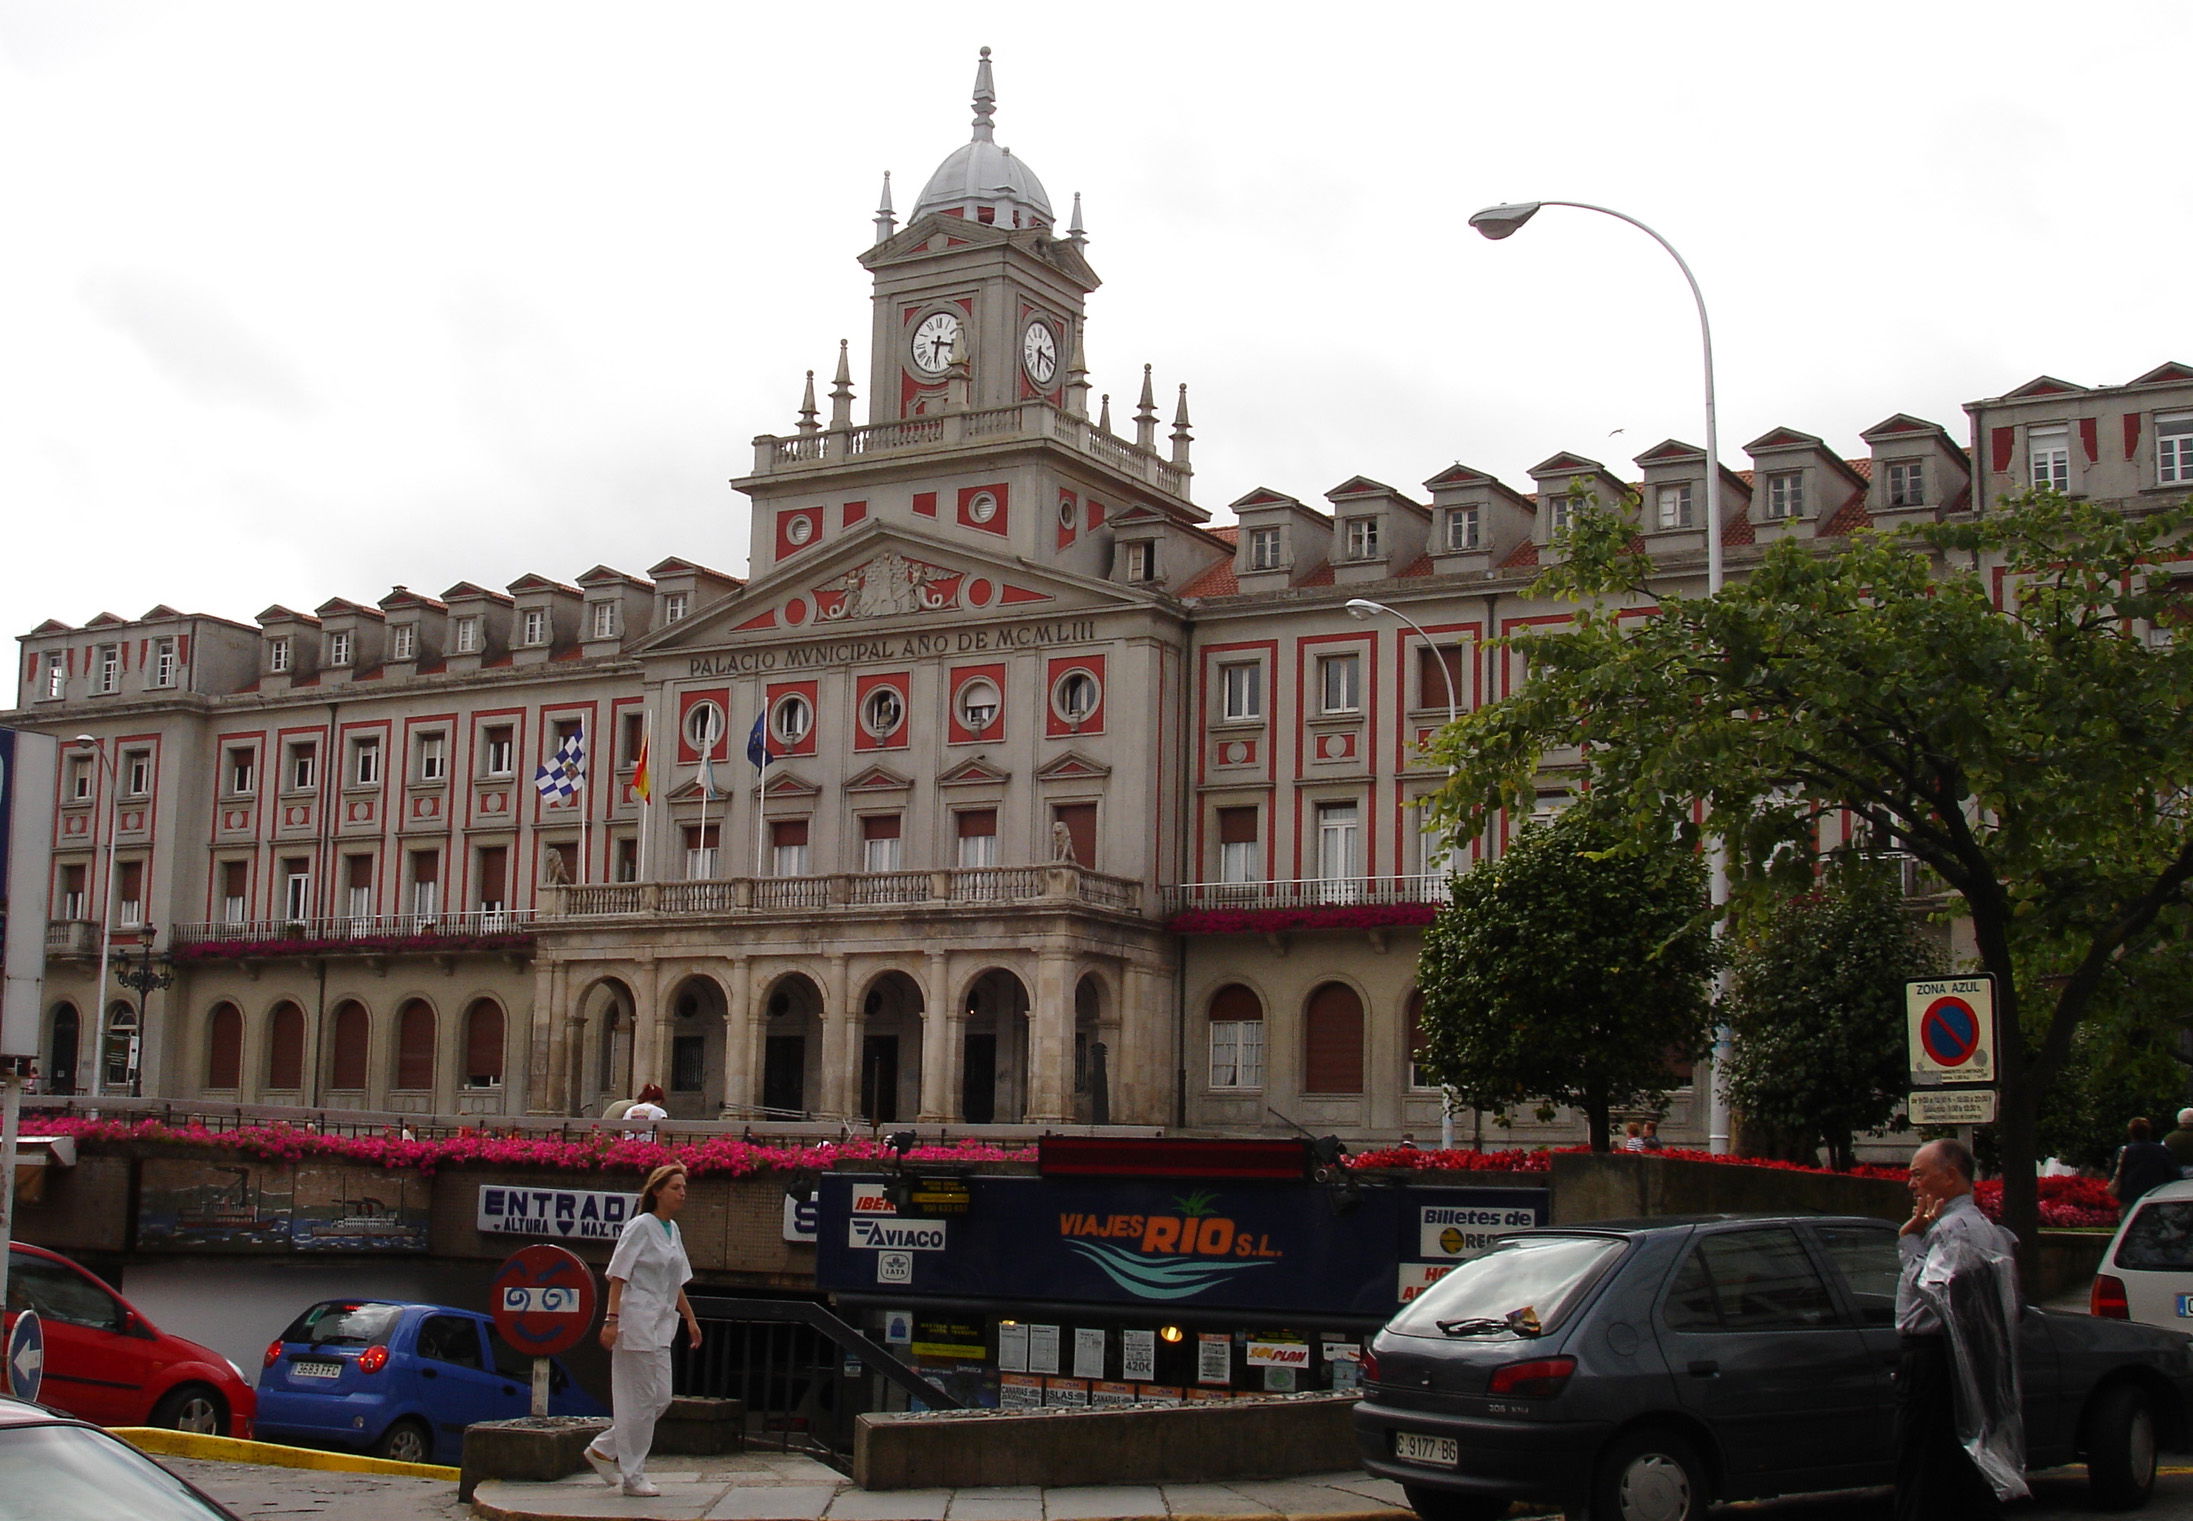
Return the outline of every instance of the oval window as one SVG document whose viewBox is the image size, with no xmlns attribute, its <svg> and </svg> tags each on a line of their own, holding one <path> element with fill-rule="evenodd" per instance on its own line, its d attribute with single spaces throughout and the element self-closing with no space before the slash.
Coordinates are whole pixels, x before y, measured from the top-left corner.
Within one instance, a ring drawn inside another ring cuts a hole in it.
<svg viewBox="0 0 2193 1521">
<path fill-rule="evenodd" d="M 1000 701 L 998 687 L 987 678 L 975 678 L 962 685 L 957 695 L 958 714 L 963 728 L 979 736 L 996 721 L 999 713 Z"/>
<path fill-rule="evenodd" d="M 995 516 L 998 509 L 997 499 L 991 492 L 979 492 L 969 500 L 967 510 L 970 520 L 976 523 L 989 523 Z"/>
<path fill-rule="evenodd" d="M 1083 669 L 1076 669 L 1068 672 L 1059 679 L 1053 694 L 1054 709 L 1060 718 L 1076 724 L 1086 721 L 1093 713 L 1100 699 L 1100 687 L 1093 674 Z"/>
<path fill-rule="evenodd" d="M 780 697 L 772 713 L 771 729 L 776 738 L 789 747 L 802 742 L 812 730 L 814 719 L 813 707 L 805 697 L 795 693 Z"/>
<path fill-rule="evenodd" d="M 904 701 L 896 688 L 889 686 L 880 686 L 871 690 L 863 702 L 862 713 L 863 728 L 873 737 L 880 739 L 887 738 L 900 731 L 905 715 Z"/>
<path fill-rule="evenodd" d="M 692 704 L 686 711 L 684 727 L 688 742 L 696 749 L 709 750 L 720 744 L 725 732 L 725 711 L 713 702 L 703 701 Z"/>
</svg>

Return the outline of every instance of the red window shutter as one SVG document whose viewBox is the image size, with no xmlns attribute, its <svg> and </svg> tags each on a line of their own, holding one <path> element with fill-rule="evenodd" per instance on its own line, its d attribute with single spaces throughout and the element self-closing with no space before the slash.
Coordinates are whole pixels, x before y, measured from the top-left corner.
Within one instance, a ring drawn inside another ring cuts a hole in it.
<svg viewBox="0 0 2193 1521">
<path fill-rule="evenodd" d="M 241 861 L 223 862 L 223 894 L 229 898 L 244 898 L 248 891 L 248 863 Z"/>
<path fill-rule="evenodd" d="M 997 832 L 997 813 L 995 809 L 971 809 L 962 811 L 955 815 L 956 832 L 957 838 L 973 838 L 994 837 Z"/>
<path fill-rule="evenodd" d="M 412 874 L 414 882 L 427 883 L 435 883 L 438 879 L 439 856 L 437 852 L 424 851 L 412 853 Z"/>
<path fill-rule="evenodd" d="M 2007 427 L 1995 427 L 1991 432 L 1990 458 L 1992 471 L 2000 473 L 2009 470 L 2015 447 L 2015 428 Z"/>
<path fill-rule="evenodd" d="M 432 1009 L 422 1002 L 413 1001 L 404 1005 L 399 1016 L 397 1063 L 395 1088 L 409 1090 L 430 1090 L 434 1085 L 434 1065 L 435 1018 Z"/>
<path fill-rule="evenodd" d="M 1335 1094 L 1360 1093 L 1363 1088 L 1363 1011 L 1361 1001 L 1352 989 L 1340 983 L 1326 983 L 1314 991 L 1309 999 L 1305 1023 L 1304 1086 L 1305 1093 Z"/>
<path fill-rule="evenodd" d="M 886 840 L 901 838 L 901 816 L 894 815 L 871 815 L 861 818 L 862 840 Z"/>
<path fill-rule="evenodd" d="M 369 889 L 373 886 L 373 858 L 365 855 L 354 855 L 346 858 L 347 886 L 354 889 L 362 888 Z"/>
<path fill-rule="evenodd" d="M 2086 461 L 2091 464 L 2098 460 L 2098 419 L 2089 417 L 2079 420 L 2078 431 Z"/>
<path fill-rule="evenodd" d="M 1263 1020 L 1264 1012 L 1260 999 L 1252 990 L 1240 984 L 1227 984 L 1212 995 L 1209 1018 L 1214 1022 L 1254 1022 Z"/>
<path fill-rule="evenodd" d="M 1447 706 L 1450 680 L 1458 709 L 1468 690 L 1464 680 L 1463 648 L 1453 645 L 1432 647 L 1419 645 L 1418 650 L 1418 683 L 1417 706 L 1422 709 L 1442 710 Z"/>
<path fill-rule="evenodd" d="M 1258 839 L 1259 809 L 1253 806 L 1222 808 L 1218 810 L 1218 837 L 1221 844 L 1255 843 Z"/>
<path fill-rule="evenodd" d="M 267 1086 L 274 1090 L 300 1091 L 303 1086 L 304 1020 L 302 1012 L 295 1004 L 284 1002 L 276 1006 L 270 1020 Z"/>
<path fill-rule="evenodd" d="M 500 904 L 505 902 L 504 884 L 507 867 L 507 847 L 482 847 L 478 854 L 478 868 L 477 901 L 482 904 Z"/>
<path fill-rule="evenodd" d="M 2142 416 L 2137 412 L 2122 414 L 2122 424 L 2124 459 L 2130 460 L 2136 457 L 2142 428 Z"/>
<path fill-rule="evenodd" d="M 468 1080 L 500 1082 L 504 1074 L 504 1013 L 498 1004 L 483 998 L 473 1005 L 467 1014 L 465 1074 Z"/>
<path fill-rule="evenodd" d="M 365 1009 L 357 1002 L 345 1002 L 335 1011 L 332 1054 L 330 1066 L 330 1086 L 335 1089 L 362 1090 L 367 1086 L 367 1073 L 369 1022 Z"/>
<path fill-rule="evenodd" d="M 808 844 L 810 821 L 806 819 L 773 821 L 770 827 L 772 845 L 779 847 L 804 846 Z"/>
<path fill-rule="evenodd" d="M 242 1015 L 234 1004 L 223 1002 L 213 1009 L 209 1023 L 207 1085 L 211 1089 L 235 1089 L 240 1088 L 242 1031 Z"/>
<path fill-rule="evenodd" d="M 1097 864 L 1096 847 L 1097 806 L 1093 803 L 1056 805 L 1053 810 L 1054 820 L 1066 826 L 1073 860 L 1084 867 L 1094 868 Z"/>
<path fill-rule="evenodd" d="M 143 862 L 128 861 L 120 864 L 117 870 L 116 897 L 125 902 L 142 902 Z"/>
</svg>

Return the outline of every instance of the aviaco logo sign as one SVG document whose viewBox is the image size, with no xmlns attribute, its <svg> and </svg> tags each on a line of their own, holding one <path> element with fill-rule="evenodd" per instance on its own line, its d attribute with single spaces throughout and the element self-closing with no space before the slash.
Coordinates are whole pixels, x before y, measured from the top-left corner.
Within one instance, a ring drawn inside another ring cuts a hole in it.
<svg viewBox="0 0 2193 1521">
<path fill-rule="evenodd" d="M 854 1217 L 848 1223 L 848 1246 L 854 1249 L 898 1251 L 943 1251 L 947 1249 L 947 1221 L 903 1221 Z"/>
<path fill-rule="evenodd" d="M 1191 1298 L 1243 1271 L 1275 1262 L 1285 1257 L 1268 1233 L 1242 1228 L 1233 1218 L 1215 1212 L 1217 1196 L 1206 1191 L 1172 1199 L 1176 1213 L 1099 1215 L 1072 1211 L 1059 1215 L 1059 1235 L 1070 1249 L 1087 1259 L 1116 1286 L 1140 1299 L 1173 1300 Z"/>
</svg>

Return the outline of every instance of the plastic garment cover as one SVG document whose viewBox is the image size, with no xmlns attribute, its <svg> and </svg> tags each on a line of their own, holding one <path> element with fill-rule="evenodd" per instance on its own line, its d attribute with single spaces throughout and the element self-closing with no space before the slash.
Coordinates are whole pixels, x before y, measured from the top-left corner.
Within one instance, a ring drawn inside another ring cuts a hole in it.
<svg viewBox="0 0 2193 1521">
<path fill-rule="evenodd" d="M 1939 1314 L 1949 1339 L 1956 1398 L 1956 1426 L 1960 1443 L 2001 1501 L 2027 1496 L 2021 1387 L 2015 1346 L 2020 1315 L 2015 1260 L 1978 1233 L 1955 1233 L 1930 1243 L 1917 1283 L 1918 1294 Z"/>
</svg>

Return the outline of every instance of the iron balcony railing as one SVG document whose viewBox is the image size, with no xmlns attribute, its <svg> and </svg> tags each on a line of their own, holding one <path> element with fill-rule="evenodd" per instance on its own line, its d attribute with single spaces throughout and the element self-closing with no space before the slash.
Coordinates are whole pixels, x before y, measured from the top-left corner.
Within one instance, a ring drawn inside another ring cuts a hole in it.
<svg viewBox="0 0 2193 1521">
<path fill-rule="evenodd" d="M 622 916 L 704 916 L 959 904 L 1034 905 L 1064 901 L 1130 914 L 1143 912 L 1144 884 L 1062 862 L 1042 865 L 937 869 L 790 877 L 730 878 L 687 881 L 572 885 L 542 889 L 537 915 L 540 922 Z"/>
</svg>

